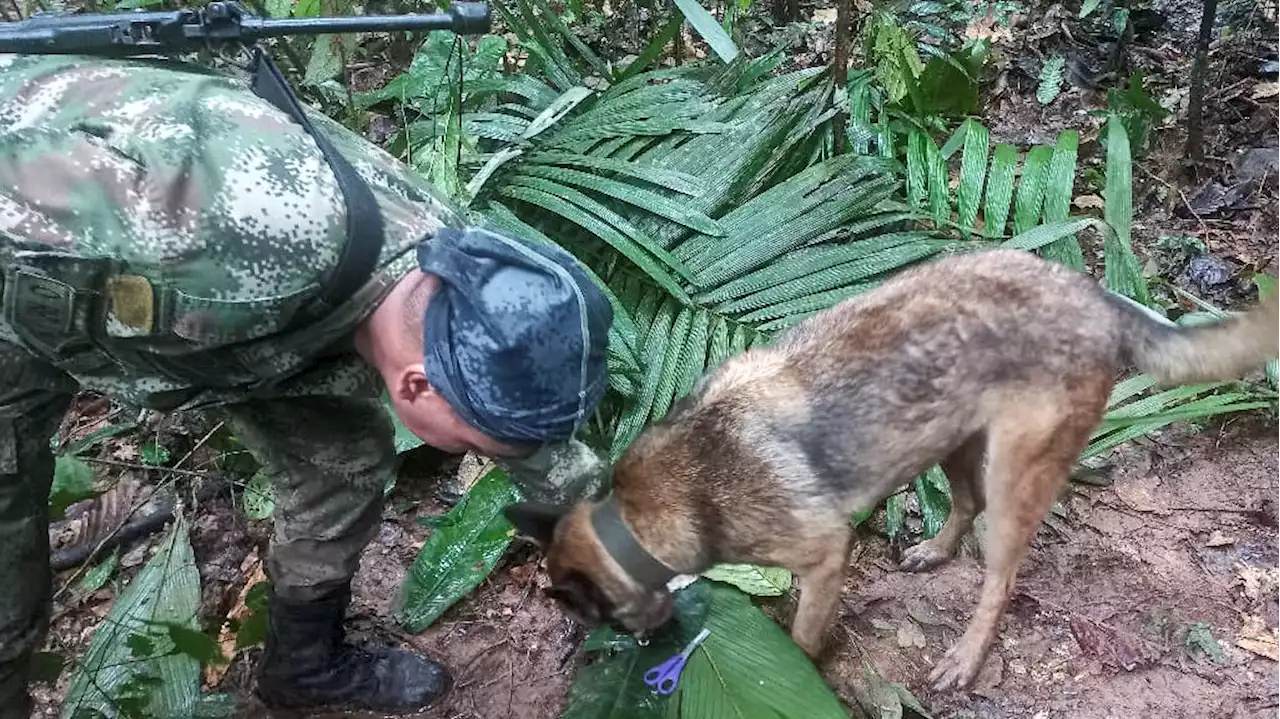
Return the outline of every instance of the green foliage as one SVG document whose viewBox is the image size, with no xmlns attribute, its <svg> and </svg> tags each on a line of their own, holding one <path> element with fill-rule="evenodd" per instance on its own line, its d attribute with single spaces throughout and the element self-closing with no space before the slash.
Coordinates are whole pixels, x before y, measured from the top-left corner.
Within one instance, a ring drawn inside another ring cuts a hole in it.
<svg viewBox="0 0 1280 719">
<path fill-rule="evenodd" d="M 141 458 L 144 464 L 155 466 L 162 466 L 168 463 L 170 456 L 169 450 L 154 439 L 142 445 L 140 449 Z"/>
<path fill-rule="evenodd" d="M 1129 148 L 1138 155 L 1145 153 L 1148 145 L 1150 129 L 1168 117 L 1170 112 L 1151 96 L 1144 84 L 1144 73 L 1140 70 L 1136 70 L 1124 88 L 1110 88 L 1107 93 L 1107 112 L 1110 118 L 1118 119 L 1126 131 Z"/>
<path fill-rule="evenodd" d="M 55 459 L 54 474 L 50 490 L 49 510 L 52 517 L 60 519 L 71 504 L 98 496 L 100 493 L 94 490 L 94 477 L 92 468 L 82 460 L 70 454 L 60 454 Z"/>
<path fill-rule="evenodd" d="M 245 485 L 242 495 L 242 507 L 245 514 L 249 519 L 256 520 L 266 519 L 273 515 L 275 508 L 275 498 L 274 485 L 270 479 L 270 472 L 265 467 L 257 471 Z"/>
<path fill-rule="evenodd" d="M 1038 89 L 1036 95 L 1038 102 L 1042 105 L 1047 105 L 1053 102 L 1060 93 L 1065 66 L 1065 58 L 1061 55 L 1053 55 L 1045 60 L 1040 73 Z"/>
<path fill-rule="evenodd" d="M 1131 238 L 1132 216 L 1132 161 L 1129 149 L 1129 140 L 1119 116 L 1112 114 L 1108 119 L 1106 131 L 1106 158 L 1105 219 L 1112 231 L 1106 234 L 1105 247 L 1105 282 L 1108 289 L 1149 305 L 1151 300 L 1148 287 L 1132 249 Z"/>
<path fill-rule="evenodd" d="M 181 652 L 196 648 L 196 614 L 200 600 L 199 575 L 190 546 L 186 520 L 179 518 L 146 565 L 122 592 L 95 633 L 71 681 L 60 717 L 70 719 L 84 711 L 95 711 L 106 717 L 191 717 L 200 702 L 199 689 L 200 659 Z M 168 631 L 171 626 L 183 631 Z"/>
<path fill-rule="evenodd" d="M 646 647 L 640 647 L 626 637 L 596 636 L 591 646 L 606 649 L 607 655 L 585 666 L 572 686 L 564 717 L 663 717 L 667 719 L 712 719 L 767 716 L 812 719 L 847 716 L 845 709 L 810 661 L 781 628 L 752 604 L 749 597 L 731 587 L 701 580 L 676 593 L 676 620 L 659 632 Z M 682 649 L 684 644 L 704 626 L 711 634 L 688 658 L 675 693 L 668 697 L 659 696 L 643 683 L 643 673 Z M 697 601 L 689 602 L 690 595 L 705 597 L 705 620 L 700 620 L 696 614 Z"/>
<path fill-rule="evenodd" d="M 460 502 L 447 513 L 448 523 L 434 530 L 416 558 L 403 587 L 404 595 L 397 619 L 411 632 L 420 632 L 432 623 L 459 599 L 475 588 L 492 570 L 514 536 L 515 530 L 502 513 L 505 506 L 520 499 L 520 490 L 500 469 L 493 468 L 477 481 Z"/>
<path fill-rule="evenodd" d="M 708 11 L 695 0 L 674 0 L 675 5 L 688 21 L 690 25 L 708 44 L 716 55 L 724 62 L 728 63 L 733 61 L 739 54 L 738 49 L 724 29 Z"/>
<path fill-rule="evenodd" d="M 113 575 L 118 565 L 119 551 L 117 546 L 109 556 L 95 567 L 86 573 L 80 581 L 77 588 L 81 593 L 86 594 L 94 592 L 104 587 Z"/>
<path fill-rule="evenodd" d="M 107 439 L 129 432 L 137 427 L 137 422 L 113 423 L 94 431 L 75 441 L 68 444 L 64 451 L 69 455 L 79 455 L 95 447 Z"/>
<path fill-rule="evenodd" d="M 267 581 L 258 581 L 245 593 L 245 606 L 249 611 L 249 616 L 240 622 L 235 629 L 235 651 L 261 644 L 265 639 L 269 607 L 268 602 L 268 593 L 269 585 Z"/>
<path fill-rule="evenodd" d="M 791 588 L 792 578 L 790 571 L 779 567 L 770 567 L 746 564 L 719 564 L 702 573 L 702 576 L 712 580 L 730 584 L 749 594 L 759 596 L 778 596 L 786 593 Z"/>
<path fill-rule="evenodd" d="M 1225 657 L 1218 642 L 1214 637 L 1209 626 L 1203 622 L 1194 622 L 1185 630 L 1184 645 L 1192 656 L 1202 655 L 1219 664 L 1229 664 L 1230 660 Z"/>
</svg>

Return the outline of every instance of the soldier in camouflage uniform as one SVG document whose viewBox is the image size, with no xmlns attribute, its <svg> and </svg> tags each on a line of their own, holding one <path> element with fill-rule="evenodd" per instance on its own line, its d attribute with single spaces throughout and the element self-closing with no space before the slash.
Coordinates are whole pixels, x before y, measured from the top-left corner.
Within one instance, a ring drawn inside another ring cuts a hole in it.
<svg viewBox="0 0 1280 719">
<path fill-rule="evenodd" d="M 400 420 L 426 443 L 451 452 L 475 451 L 503 463 L 531 499 L 564 503 L 594 489 L 602 463 L 571 436 L 605 389 L 605 339 L 612 314 L 605 298 L 567 253 L 467 224 L 422 180 L 386 153 L 315 111 L 306 114 L 372 190 L 385 238 L 373 272 L 346 301 L 317 311 L 318 295 L 348 240 L 343 196 L 313 136 L 239 78 L 176 62 L 49 55 L 0 55 L 0 562 L 0 718 L 26 717 L 28 660 L 47 630 L 50 596 L 47 502 L 53 467 L 49 441 L 75 392 L 83 388 L 161 412 L 219 407 L 238 437 L 272 471 L 278 499 L 268 571 L 272 586 L 268 634 L 257 689 L 268 705 L 400 710 L 424 707 L 446 691 L 451 681 L 446 669 L 415 653 L 343 642 L 343 618 L 361 551 L 378 530 L 385 481 L 397 470 L 392 427 L 378 398 L 384 387 Z"/>
</svg>

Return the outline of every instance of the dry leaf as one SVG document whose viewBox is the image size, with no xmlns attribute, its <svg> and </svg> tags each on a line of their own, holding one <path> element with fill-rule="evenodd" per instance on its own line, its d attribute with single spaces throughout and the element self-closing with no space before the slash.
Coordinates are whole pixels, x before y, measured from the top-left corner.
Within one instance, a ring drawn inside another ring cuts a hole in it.
<svg viewBox="0 0 1280 719">
<path fill-rule="evenodd" d="M 1207 547 L 1218 547 L 1230 545 L 1235 543 L 1235 538 L 1226 536 L 1224 533 L 1219 530 L 1215 530 L 1207 541 L 1206 544 Z"/>
<path fill-rule="evenodd" d="M 1253 100 L 1274 97 L 1280 94 L 1280 83 L 1274 82 L 1262 82 L 1255 85 L 1254 91 L 1251 96 Z"/>
<path fill-rule="evenodd" d="M 1173 513 L 1165 505 L 1163 499 L 1167 493 L 1161 490 L 1161 480 L 1152 474 L 1127 482 L 1116 485 L 1114 491 L 1125 504 L 1131 509 L 1142 512 L 1149 512 L 1158 516 L 1168 516 Z"/>
<path fill-rule="evenodd" d="M 870 621 L 871 625 L 876 629 L 883 632 L 896 633 L 897 629 L 892 623 L 882 619 L 876 618 L 872 618 Z"/>
<path fill-rule="evenodd" d="M 1257 600 L 1261 594 L 1264 582 L 1268 589 L 1276 584 L 1277 578 L 1280 573 L 1276 568 L 1261 569 L 1238 561 L 1234 567 L 1237 572 L 1237 578 L 1235 584 L 1240 584 L 1246 597 L 1250 599 Z"/>
<path fill-rule="evenodd" d="M 837 12 L 835 8 L 820 8 L 814 11 L 813 20 L 814 22 L 824 24 L 832 24 L 836 22 L 837 16 Z"/>
<path fill-rule="evenodd" d="M 1280 647 L 1276 631 L 1267 628 L 1265 620 L 1259 615 L 1250 615 L 1245 617 L 1243 624 L 1238 633 L 1238 637 L 1235 643 L 1239 647 L 1258 655 L 1276 661 L 1280 661 Z"/>
<path fill-rule="evenodd" d="M 976 40 L 989 39 L 993 45 L 1003 40 L 1012 40 L 1012 30 L 1008 27 L 1002 27 L 995 18 L 992 12 L 988 11 L 986 15 L 971 21 L 965 29 L 965 38 Z"/>
<path fill-rule="evenodd" d="M 242 563 L 241 568 L 247 578 L 235 601 L 234 605 L 221 629 L 218 641 L 222 654 L 229 658 L 235 656 L 236 633 L 230 627 L 230 619 L 242 621 L 248 617 L 249 611 L 245 604 L 248 591 L 259 582 L 265 580 L 263 565 L 255 548 Z M 209 664 L 205 666 L 204 679 L 206 689 L 216 686 L 230 667 L 230 663 L 225 664 Z"/>
<path fill-rule="evenodd" d="M 924 648 L 926 644 L 926 639 L 922 631 L 919 626 L 909 619 L 902 622 L 898 627 L 896 632 L 898 645 L 904 648 L 913 646 L 917 648 Z"/>
<path fill-rule="evenodd" d="M 1099 196 L 1095 194 L 1087 194 L 1074 199 L 1073 204 L 1077 207 L 1083 209 L 1105 209 L 1105 201 Z"/>
<path fill-rule="evenodd" d="M 1138 653 L 1111 627 L 1090 621 L 1078 616 L 1072 615 L 1069 621 L 1070 630 L 1084 654 L 1093 656 L 1106 663 L 1131 671 L 1142 661 Z"/>
</svg>

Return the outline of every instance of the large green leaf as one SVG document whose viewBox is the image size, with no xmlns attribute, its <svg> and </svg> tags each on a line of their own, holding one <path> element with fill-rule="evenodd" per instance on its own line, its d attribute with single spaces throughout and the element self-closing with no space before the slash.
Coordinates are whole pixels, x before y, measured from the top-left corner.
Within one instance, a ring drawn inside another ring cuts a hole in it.
<svg viewBox="0 0 1280 719">
<path fill-rule="evenodd" d="M 749 594 L 760 596 L 779 596 L 789 591 L 792 583 L 791 573 L 784 568 L 746 564 L 719 564 L 702 573 L 704 577 L 716 581 L 728 583 Z"/>
<path fill-rule="evenodd" d="M 515 530 L 502 513 L 503 508 L 521 498 L 520 490 L 501 469 L 493 468 L 477 481 L 460 502 L 446 513 L 442 525 L 435 529 L 416 557 L 403 586 L 402 602 L 397 618 L 410 632 L 421 632 L 461 598 L 478 586 L 490 573 L 514 536 Z"/>
<path fill-rule="evenodd" d="M 179 516 L 151 559 L 125 588 L 97 629 L 69 686 L 60 717 L 71 719 L 82 713 L 99 712 L 98 716 L 120 718 L 122 704 L 141 716 L 185 718 L 194 716 L 202 703 L 200 695 L 200 662 L 176 646 L 169 625 L 191 630 L 199 630 L 197 614 L 200 598 L 200 579 L 189 540 L 187 521 Z"/>
<path fill-rule="evenodd" d="M 1105 279 L 1107 288 L 1145 304 L 1150 302 L 1149 292 L 1131 245 L 1132 209 L 1132 169 L 1128 135 L 1120 117 L 1112 112 L 1109 116 L 1106 131 L 1106 160 L 1105 217 L 1112 230 L 1104 240 L 1105 258 Z"/>
<path fill-rule="evenodd" d="M 673 599 L 673 620 L 658 630 L 646 646 L 642 647 L 629 635 L 619 634 L 607 626 L 599 627 L 584 643 L 584 650 L 591 653 L 605 651 L 605 656 L 588 664 L 576 675 L 561 719 L 641 719 L 668 716 L 677 705 L 668 698 L 653 691 L 643 680 L 644 673 L 662 663 L 677 652 L 704 627 L 708 617 L 710 600 L 708 582 L 695 582 L 677 591 Z"/>
<path fill-rule="evenodd" d="M 709 44 L 711 48 L 722 61 L 728 63 L 733 61 L 739 54 L 738 48 L 719 23 L 697 0 L 675 0 L 675 5 L 685 17 L 696 32 Z"/>
<path fill-rule="evenodd" d="M 678 702 L 678 719 L 755 719 L 768 716 L 790 719 L 846 718 L 848 713 L 811 661 L 781 628 L 753 605 L 748 596 L 734 588 L 712 583 L 710 588 L 711 608 L 705 627 L 710 633 L 706 640 L 688 659 L 672 701 Z"/>
</svg>

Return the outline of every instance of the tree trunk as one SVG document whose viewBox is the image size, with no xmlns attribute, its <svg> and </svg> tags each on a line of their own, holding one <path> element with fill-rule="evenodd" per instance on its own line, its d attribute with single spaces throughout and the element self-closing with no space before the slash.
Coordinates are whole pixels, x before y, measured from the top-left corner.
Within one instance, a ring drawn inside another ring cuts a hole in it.
<svg viewBox="0 0 1280 719">
<path fill-rule="evenodd" d="M 1185 153 L 1193 165 L 1199 165 L 1204 159 L 1203 138 L 1203 103 L 1208 61 L 1208 53 L 1217 6 L 1217 0 L 1203 0 L 1202 15 L 1188 98 L 1187 136 Z"/>
<path fill-rule="evenodd" d="M 836 20 L 832 69 L 832 79 L 837 92 L 847 87 L 847 77 L 851 24 L 850 12 L 852 0 L 836 0 Z M 834 153 L 838 155 L 846 152 L 846 126 L 848 107 L 847 101 L 844 107 L 840 108 L 834 119 Z"/>
</svg>

